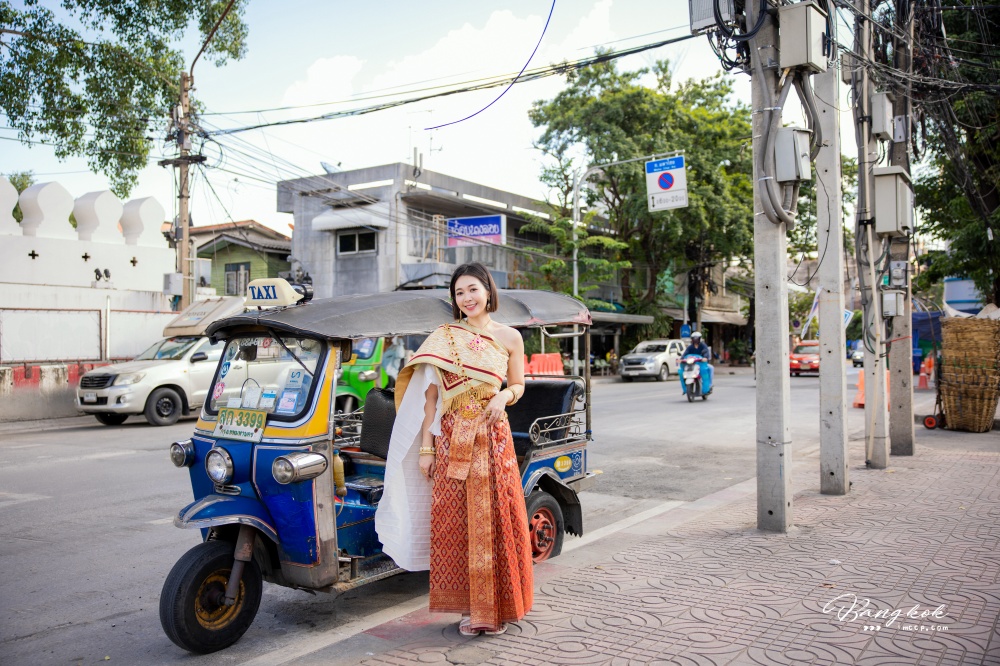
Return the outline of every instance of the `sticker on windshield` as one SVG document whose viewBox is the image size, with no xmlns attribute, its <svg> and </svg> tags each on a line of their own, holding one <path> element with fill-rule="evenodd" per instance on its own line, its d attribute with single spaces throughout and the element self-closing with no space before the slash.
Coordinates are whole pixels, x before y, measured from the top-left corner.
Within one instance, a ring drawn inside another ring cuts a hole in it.
<svg viewBox="0 0 1000 666">
<path fill-rule="evenodd" d="M 237 397 L 230 397 L 227 402 L 227 408 L 240 408 L 242 404 L 241 398 Z"/>
<path fill-rule="evenodd" d="M 239 350 L 238 345 L 230 345 L 226 352 L 226 357 L 227 361 L 231 360 L 235 357 Z"/>
<path fill-rule="evenodd" d="M 272 338 L 267 337 L 269 338 L 264 338 L 261 342 L 260 346 L 265 349 L 269 348 L 272 343 Z"/>
<path fill-rule="evenodd" d="M 229 361 L 225 361 L 221 366 L 220 371 L 220 377 L 225 377 L 228 373 L 230 369 L 231 365 Z"/>
<path fill-rule="evenodd" d="M 277 396 L 276 390 L 264 390 L 261 396 L 258 404 L 258 408 L 264 410 L 271 410 L 274 408 Z"/>
<path fill-rule="evenodd" d="M 276 411 L 279 413 L 283 413 L 290 414 L 295 412 L 298 395 L 296 391 L 284 391 L 282 394 Z"/>
<path fill-rule="evenodd" d="M 226 385 L 222 382 L 218 382 L 215 386 L 213 393 L 213 399 L 218 400 L 222 395 L 225 390 Z"/>
<path fill-rule="evenodd" d="M 303 385 L 305 371 L 298 369 L 300 370 L 291 370 L 289 373 L 288 379 L 286 383 L 286 388 L 293 389 L 301 388 Z"/>
</svg>

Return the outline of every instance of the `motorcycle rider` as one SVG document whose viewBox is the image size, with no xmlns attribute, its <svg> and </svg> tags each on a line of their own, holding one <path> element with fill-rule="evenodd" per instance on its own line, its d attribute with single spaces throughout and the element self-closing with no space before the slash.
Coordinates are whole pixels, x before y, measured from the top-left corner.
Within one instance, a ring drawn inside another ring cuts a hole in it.
<svg viewBox="0 0 1000 666">
<path fill-rule="evenodd" d="M 711 363 L 711 350 L 703 341 L 701 332 L 695 330 L 691 336 L 691 343 L 684 351 L 681 357 L 682 359 L 690 355 L 699 356 L 707 360 L 704 364 L 703 371 L 707 376 L 707 384 L 714 389 L 714 368 Z M 686 394 L 686 389 L 682 380 L 682 388 Z"/>
</svg>

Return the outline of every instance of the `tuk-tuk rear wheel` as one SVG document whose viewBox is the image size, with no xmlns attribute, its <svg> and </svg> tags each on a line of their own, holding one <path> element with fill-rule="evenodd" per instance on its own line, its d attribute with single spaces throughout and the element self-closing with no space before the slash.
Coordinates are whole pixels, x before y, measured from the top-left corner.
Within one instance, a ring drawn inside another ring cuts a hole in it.
<svg viewBox="0 0 1000 666">
<path fill-rule="evenodd" d="M 561 551 L 565 530 L 564 520 L 561 508 L 555 498 L 547 492 L 536 490 L 528 498 L 526 504 L 533 561 L 537 563 L 557 556 Z"/>
<path fill-rule="evenodd" d="M 246 563 L 235 603 L 227 607 L 224 602 L 226 586 L 234 560 L 234 544 L 223 541 L 209 541 L 197 545 L 180 558 L 166 578 L 161 595 L 159 608 L 161 624 L 168 638 L 180 647 L 195 653 L 211 653 L 232 645 L 246 632 L 255 617 L 262 595 L 262 574 L 256 562 L 252 561 Z"/>
</svg>

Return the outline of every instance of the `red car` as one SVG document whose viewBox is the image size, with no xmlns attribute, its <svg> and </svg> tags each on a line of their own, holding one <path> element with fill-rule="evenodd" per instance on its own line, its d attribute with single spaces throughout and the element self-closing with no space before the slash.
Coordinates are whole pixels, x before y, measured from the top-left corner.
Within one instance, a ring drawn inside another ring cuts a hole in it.
<svg viewBox="0 0 1000 666">
<path fill-rule="evenodd" d="M 795 346 L 790 354 L 789 359 L 790 371 L 791 375 L 796 376 L 803 372 L 814 372 L 818 373 L 820 357 L 819 352 L 819 341 L 802 341 Z"/>
</svg>

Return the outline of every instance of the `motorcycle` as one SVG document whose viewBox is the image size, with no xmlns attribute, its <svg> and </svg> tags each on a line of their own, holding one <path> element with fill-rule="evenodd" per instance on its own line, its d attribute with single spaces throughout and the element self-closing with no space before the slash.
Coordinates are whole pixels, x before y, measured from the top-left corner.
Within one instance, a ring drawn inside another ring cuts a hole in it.
<svg viewBox="0 0 1000 666">
<path fill-rule="evenodd" d="M 703 357 L 690 354 L 680 359 L 679 370 L 679 375 L 682 386 L 689 402 L 693 402 L 699 395 L 704 401 L 712 391 L 711 376 L 707 369 L 708 361 Z"/>
</svg>

